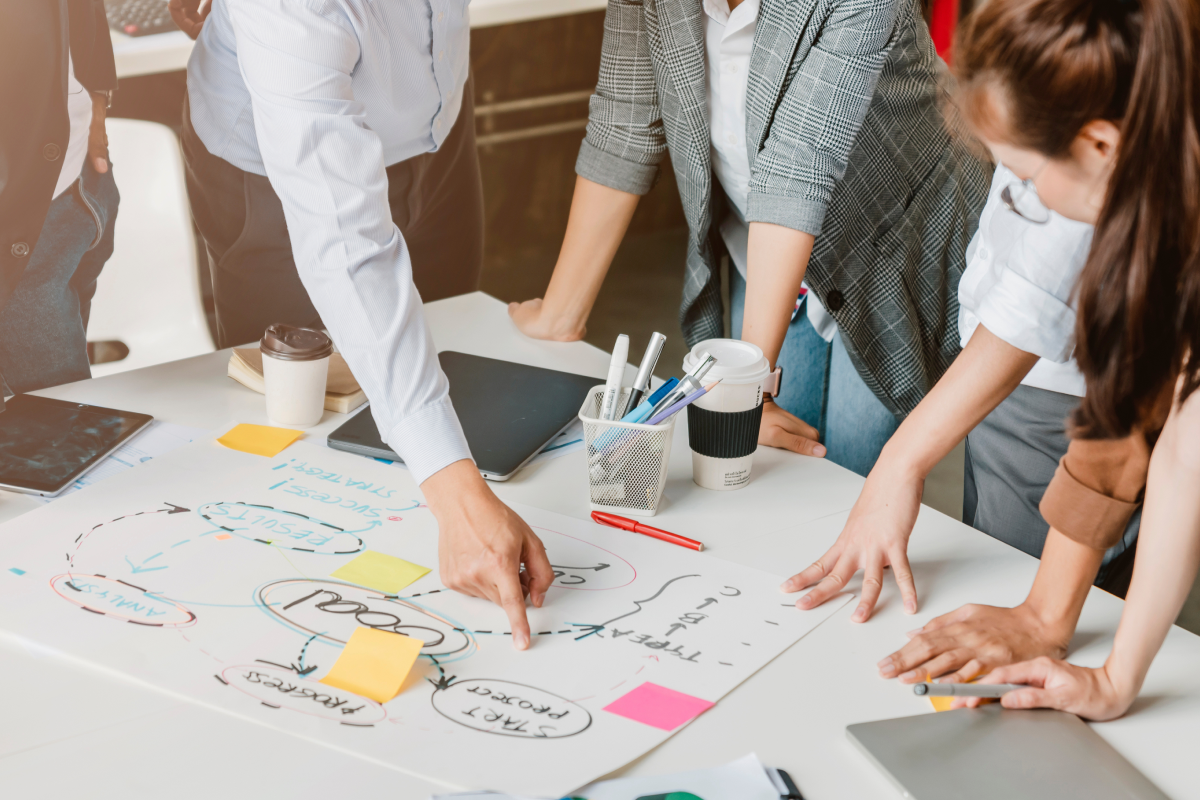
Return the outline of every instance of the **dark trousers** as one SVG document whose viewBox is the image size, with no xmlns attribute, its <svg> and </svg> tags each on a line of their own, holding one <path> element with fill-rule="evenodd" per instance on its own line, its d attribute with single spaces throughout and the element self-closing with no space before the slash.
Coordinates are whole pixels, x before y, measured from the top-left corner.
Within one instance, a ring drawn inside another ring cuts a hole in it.
<svg viewBox="0 0 1200 800">
<path fill-rule="evenodd" d="M 1080 402 L 1077 398 L 1066 394 L 1020 385 L 967 436 L 964 493 L 964 522 L 1035 557 L 1040 557 L 1050 528 L 1037 507 L 1069 445 L 1065 422 Z M 1140 508 L 1133 516 L 1121 541 L 1108 550 L 1095 582 L 1097 586 L 1124 598 L 1131 578 L 1141 515 Z"/>
<path fill-rule="evenodd" d="M 192 128 L 189 106 L 185 101 L 181 139 L 186 166 L 186 182 L 194 220 L 206 244 L 213 287 L 218 328 L 218 348 L 258 341 L 267 326 L 276 322 L 311 327 L 323 327 L 296 269 L 281 201 L 266 177 L 246 172 L 209 153 Z M 479 164 L 475 144 L 473 102 L 468 82 L 456 124 L 437 152 L 423 154 L 387 167 L 391 216 L 404 238 L 410 254 L 415 285 L 425 302 L 474 291 L 479 287 L 483 252 L 483 201 Z"/>
</svg>

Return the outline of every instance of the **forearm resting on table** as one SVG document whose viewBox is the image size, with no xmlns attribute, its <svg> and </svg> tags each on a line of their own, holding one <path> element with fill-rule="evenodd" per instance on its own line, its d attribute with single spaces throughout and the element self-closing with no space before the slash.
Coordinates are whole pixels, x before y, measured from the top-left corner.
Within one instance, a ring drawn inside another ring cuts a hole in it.
<svg viewBox="0 0 1200 800">
<path fill-rule="evenodd" d="M 900 426 L 882 451 L 877 468 L 887 473 L 923 479 L 960 441 L 1013 391 L 1037 361 L 1039 356 L 1018 349 L 996 336 L 980 324 L 966 346 L 935 386 Z"/>
<path fill-rule="evenodd" d="M 1072 539 L 1052 527 L 1048 533 L 1035 579 L 1025 604 L 1048 629 L 1059 632 L 1065 647 L 1073 633 L 1083 606 L 1103 559 L 1105 551 L 1087 546 Z"/>
<path fill-rule="evenodd" d="M 1194 393 L 1183 406 L 1172 411 L 1151 458 L 1135 569 L 1112 652 L 1105 667 L 1114 685 L 1123 696 L 1132 699 L 1139 692 L 1150 665 L 1187 597 L 1200 566 L 1200 471 L 1200 455 L 1194 446 L 1200 439 L 1200 393 Z"/>
<path fill-rule="evenodd" d="M 582 332 L 613 258 L 626 232 L 640 196 L 598 184 L 582 177 L 577 177 L 567 228 L 559 257 L 543 301 L 543 314 L 549 315 L 564 335 Z"/>
</svg>

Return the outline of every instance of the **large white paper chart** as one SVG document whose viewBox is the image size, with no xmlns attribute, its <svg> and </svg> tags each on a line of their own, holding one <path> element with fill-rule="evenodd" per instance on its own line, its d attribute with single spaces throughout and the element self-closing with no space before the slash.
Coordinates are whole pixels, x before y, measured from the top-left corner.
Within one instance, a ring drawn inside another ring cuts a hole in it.
<svg viewBox="0 0 1200 800">
<path fill-rule="evenodd" d="M 777 590 L 780 578 L 645 537 L 527 507 L 515 508 L 542 537 L 557 577 L 542 609 L 529 608 L 534 643 L 525 653 L 513 650 L 506 616 L 497 606 L 444 589 L 437 575 L 437 525 L 408 474 L 355 456 L 297 442 L 272 459 L 236 452 L 205 438 L 0 526 L 0 628 L 180 696 L 450 787 L 558 797 L 633 760 L 669 737 L 689 716 L 674 693 L 714 703 L 834 612 L 839 602 L 801 613 Z M 329 671 L 357 626 L 368 626 L 423 639 L 422 655 L 397 697 L 381 704 L 317 682 Z M 397 557 L 434 570 L 393 595 L 329 577 L 367 549 Z M 624 714 L 604 709 L 635 690 L 667 698 L 661 704 L 623 702 Z"/>
</svg>

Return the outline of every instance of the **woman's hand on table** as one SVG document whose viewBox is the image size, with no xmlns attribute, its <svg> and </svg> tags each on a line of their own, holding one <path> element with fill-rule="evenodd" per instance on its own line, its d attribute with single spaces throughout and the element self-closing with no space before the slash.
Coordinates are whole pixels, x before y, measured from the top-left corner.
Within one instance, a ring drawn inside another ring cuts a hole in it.
<svg viewBox="0 0 1200 800">
<path fill-rule="evenodd" d="M 852 510 L 845 526 L 834 545 L 816 562 L 784 583 L 782 589 L 786 592 L 795 592 L 816 584 L 815 588 L 797 601 L 796 608 L 810 609 L 843 591 L 855 573 L 861 569 L 864 575 L 860 600 L 851 620 L 864 623 L 871 615 L 881 593 L 884 568 L 890 566 L 902 596 L 905 612 L 911 614 L 917 611 L 917 595 L 907 556 L 907 545 L 919 509 L 923 486 L 923 480 L 892 477 L 878 470 L 873 470 Z"/>
<path fill-rule="evenodd" d="M 530 338 L 554 341 L 568 342 L 581 340 L 586 333 L 586 323 L 568 319 L 564 316 L 556 314 L 547 309 L 541 297 L 520 303 L 514 302 L 509 304 L 508 313 L 520 331 Z"/>
<path fill-rule="evenodd" d="M 920 629 L 909 633 L 910 642 L 878 663 L 880 675 L 885 678 L 898 677 L 902 683 L 919 683 L 936 677 L 949 682 L 968 682 L 985 672 L 1018 662 L 1045 656 L 1060 658 L 1065 655 L 1074 627 L 1056 620 L 1044 619 L 1031 604 L 1025 603 L 1014 608 L 1006 608 L 971 604 L 934 619 Z"/>
<path fill-rule="evenodd" d="M 773 402 L 764 404 L 758 442 L 759 444 L 793 451 L 807 456 L 822 457 L 826 454 L 826 448 L 819 443 L 819 433 L 815 428 L 783 409 Z"/>
<path fill-rule="evenodd" d="M 1086 668 L 1046 657 L 1036 659 L 1000 668 L 983 677 L 980 683 L 1010 683 L 1032 687 L 1007 693 L 1001 699 L 1002 707 L 1014 709 L 1051 708 L 1071 713 L 1090 720 L 1103 721 L 1114 719 L 1125 713 L 1136 698 L 1136 691 L 1121 688 L 1110 673 L 1108 665 L 1097 669 Z M 980 698 L 955 698 L 952 708 L 975 707 L 980 704 Z"/>
<path fill-rule="evenodd" d="M 472 461 L 464 459 L 441 470 L 426 480 L 421 487 L 439 524 L 439 566 L 441 579 L 446 586 L 469 596 L 485 598 L 502 607 L 508 616 L 514 648 L 524 651 L 530 644 L 530 629 L 525 608 L 525 596 L 529 597 L 535 607 L 541 607 L 555 577 L 542 543 L 521 517 L 499 500 L 483 480 Z"/>
</svg>

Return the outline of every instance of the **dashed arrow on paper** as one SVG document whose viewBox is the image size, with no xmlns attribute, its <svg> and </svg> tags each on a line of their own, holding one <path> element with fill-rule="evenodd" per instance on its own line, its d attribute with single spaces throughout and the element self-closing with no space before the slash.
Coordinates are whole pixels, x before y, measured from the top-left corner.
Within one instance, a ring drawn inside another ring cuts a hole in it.
<svg viewBox="0 0 1200 800">
<path fill-rule="evenodd" d="M 162 551 L 143 560 L 140 565 L 135 565 L 129 557 L 125 555 L 125 560 L 130 567 L 132 572 L 137 574 L 165 569 L 170 565 L 154 566 L 145 566 L 146 564 L 162 555 Z"/>
<path fill-rule="evenodd" d="M 130 567 L 133 574 L 137 574 L 166 569 L 170 565 L 152 566 L 145 566 L 150 562 L 164 554 L 160 551 L 142 560 L 140 564 L 136 564 L 131 560 L 129 556 L 125 556 L 125 560 Z M 165 512 L 168 515 L 183 513 L 188 513 L 192 510 L 181 506 L 163 501 L 167 508 L 157 510 L 150 512 L 140 512 L 131 516 L 136 516 L 148 513 L 161 513 Z"/>
</svg>

